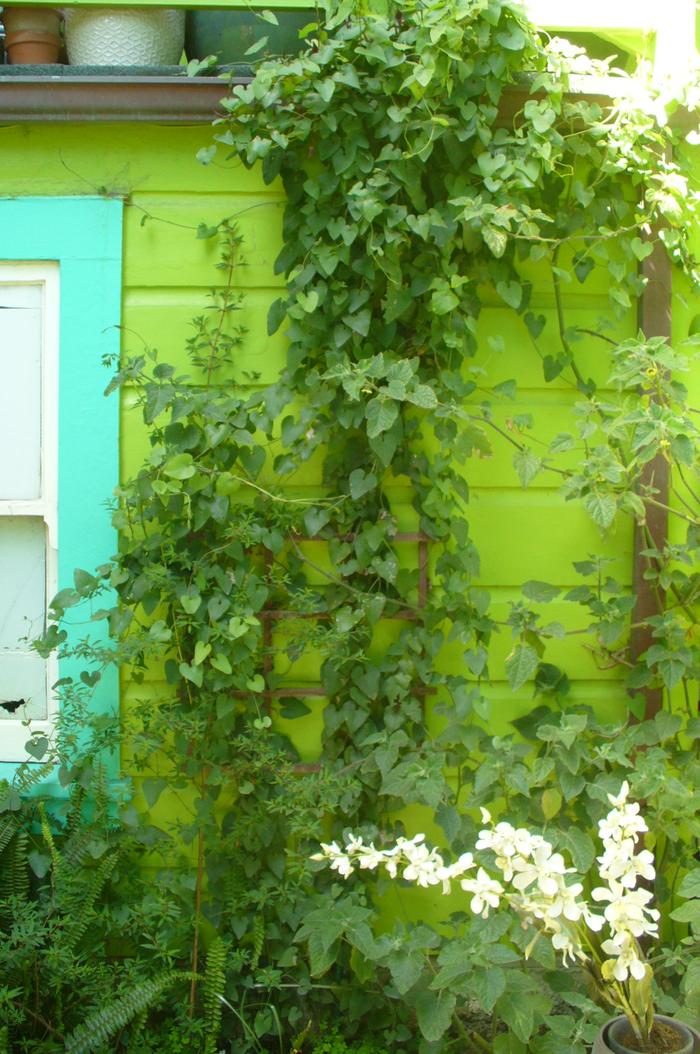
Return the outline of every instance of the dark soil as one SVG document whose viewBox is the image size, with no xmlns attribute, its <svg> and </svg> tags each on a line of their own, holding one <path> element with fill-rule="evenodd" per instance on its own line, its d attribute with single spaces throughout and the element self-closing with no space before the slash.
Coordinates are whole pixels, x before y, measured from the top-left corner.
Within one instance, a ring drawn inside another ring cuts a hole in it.
<svg viewBox="0 0 700 1054">
<path fill-rule="evenodd" d="M 618 1036 L 618 1041 L 627 1046 L 630 1050 L 644 1054 L 670 1054 L 681 1049 L 685 1041 L 684 1036 L 671 1026 L 663 1022 L 654 1022 L 650 1035 L 650 1041 L 648 1045 L 643 1044 L 636 1036 L 630 1026 Z"/>
</svg>

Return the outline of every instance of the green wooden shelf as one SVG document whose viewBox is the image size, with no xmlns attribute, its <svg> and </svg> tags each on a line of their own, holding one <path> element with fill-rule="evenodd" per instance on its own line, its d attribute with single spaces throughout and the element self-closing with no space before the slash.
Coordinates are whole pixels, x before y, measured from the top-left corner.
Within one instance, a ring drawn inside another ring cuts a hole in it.
<svg viewBox="0 0 700 1054">
<path fill-rule="evenodd" d="M 242 64 L 226 71 L 225 77 L 206 76 L 193 78 L 184 77 L 180 67 L 125 68 L 62 66 L 0 66 L 0 123 L 107 123 L 210 124 L 217 113 L 223 113 L 219 102 L 228 95 L 232 86 L 251 83 L 253 71 L 251 67 Z M 573 92 L 604 107 L 609 105 L 619 89 L 619 81 L 614 78 L 581 78 L 572 83 Z M 506 91 L 500 107 L 499 124 L 510 127 L 515 116 L 531 96 L 526 84 Z M 691 126 L 692 116 L 683 108 L 674 113 L 674 123 L 683 128 Z"/>
<path fill-rule="evenodd" d="M 219 101 L 229 93 L 230 85 L 249 83 L 252 78 L 248 71 L 222 79 L 215 77 L 188 78 L 181 75 L 168 75 L 169 67 L 148 71 L 131 68 L 127 74 L 102 67 L 98 76 L 93 68 L 64 66 L 52 67 L 14 67 L 12 74 L 6 72 L 10 67 L 0 67 L 0 123 L 105 123 L 210 124 L 219 109 Z"/>
</svg>

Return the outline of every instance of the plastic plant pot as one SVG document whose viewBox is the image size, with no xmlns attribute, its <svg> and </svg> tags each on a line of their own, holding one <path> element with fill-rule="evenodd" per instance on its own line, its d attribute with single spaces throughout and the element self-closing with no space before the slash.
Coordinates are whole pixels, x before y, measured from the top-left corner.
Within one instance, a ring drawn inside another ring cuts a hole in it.
<svg viewBox="0 0 700 1054">
<path fill-rule="evenodd" d="M 200 9 L 188 11 L 186 19 L 185 50 L 189 59 L 204 59 L 211 55 L 216 55 L 221 66 L 241 64 L 283 54 L 298 54 L 304 45 L 299 38 L 299 30 L 315 20 L 316 16 L 312 9 L 273 9 L 279 25 L 269 24 L 250 10 Z M 244 53 L 264 37 L 267 37 L 267 43 L 262 49 L 249 56 Z"/>
<path fill-rule="evenodd" d="M 629 1025 L 626 1017 L 620 1016 L 607 1024 L 603 1027 L 596 1038 L 592 1048 L 592 1054 L 641 1054 L 638 1050 L 625 1044 L 624 1038 L 629 1029 Z M 652 1047 L 644 1054 L 700 1054 L 700 1034 L 689 1026 L 663 1015 L 656 1015 L 655 1020 L 663 1024 L 677 1032 L 679 1045 L 676 1050 L 672 1051 L 667 1047 L 656 1050 Z"/>
</svg>

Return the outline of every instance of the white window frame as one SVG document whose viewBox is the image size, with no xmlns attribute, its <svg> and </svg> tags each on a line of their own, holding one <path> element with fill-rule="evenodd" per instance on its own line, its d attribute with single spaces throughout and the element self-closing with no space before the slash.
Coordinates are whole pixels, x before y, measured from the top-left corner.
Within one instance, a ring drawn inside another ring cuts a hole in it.
<svg viewBox="0 0 700 1054">
<path fill-rule="evenodd" d="M 0 499 L 0 516 L 41 519 L 45 526 L 45 596 L 47 605 L 58 590 L 58 400 L 60 333 L 60 269 L 57 261 L 0 261 L 0 286 L 37 285 L 42 289 L 40 456 L 40 496 L 34 499 Z M 15 718 L 0 718 L 0 762 L 30 762 L 37 761 L 27 754 L 24 746 L 32 733 L 42 733 L 49 736 L 54 729 L 58 702 L 51 687 L 58 678 L 58 664 L 54 653 L 45 664 L 46 719 L 32 719 L 28 725 L 18 709 Z"/>
</svg>

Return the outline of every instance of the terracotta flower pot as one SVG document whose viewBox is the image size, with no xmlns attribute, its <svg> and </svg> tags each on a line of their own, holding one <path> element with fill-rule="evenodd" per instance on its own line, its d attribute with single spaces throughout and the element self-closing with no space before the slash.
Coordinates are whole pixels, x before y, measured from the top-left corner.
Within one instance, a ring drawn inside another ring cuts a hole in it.
<svg viewBox="0 0 700 1054">
<path fill-rule="evenodd" d="M 18 8 L 11 7 L 3 9 L 2 18 L 6 33 L 5 46 L 11 64 L 29 64 L 34 65 L 53 64 L 57 62 L 60 48 L 60 14 L 58 10 L 47 8 Z"/>
<path fill-rule="evenodd" d="M 624 1038 L 629 1026 L 625 1017 L 621 1016 L 606 1024 L 601 1030 L 595 1040 L 592 1049 L 592 1054 L 640 1054 L 636 1049 L 625 1045 Z M 660 1054 L 700 1054 L 700 1034 L 689 1026 L 663 1015 L 656 1015 L 655 1021 L 664 1024 L 678 1033 L 679 1037 L 679 1046 L 672 1053 L 669 1047 L 659 1048 Z M 646 1054 L 657 1054 L 653 1048 Z"/>
</svg>

